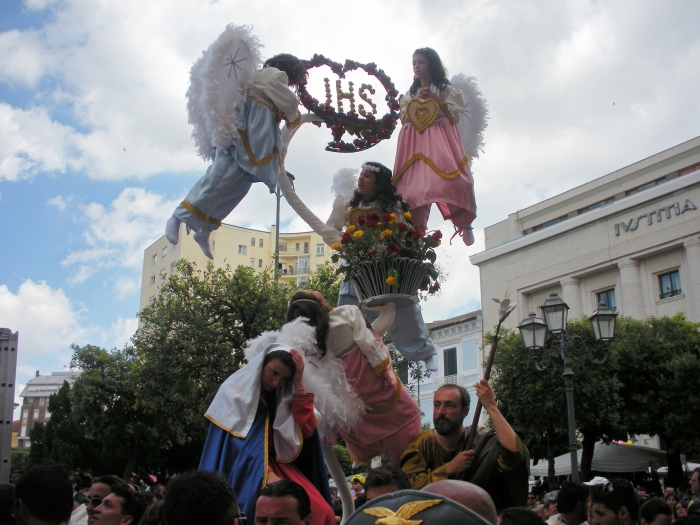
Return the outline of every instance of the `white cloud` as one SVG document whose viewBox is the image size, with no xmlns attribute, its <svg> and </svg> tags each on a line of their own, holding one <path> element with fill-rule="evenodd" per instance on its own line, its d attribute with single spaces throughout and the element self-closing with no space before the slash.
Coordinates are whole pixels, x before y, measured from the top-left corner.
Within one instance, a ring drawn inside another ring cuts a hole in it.
<svg viewBox="0 0 700 525">
<path fill-rule="evenodd" d="M 77 206 L 82 211 L 78 221 L 86 226 L 82 236 L 88 248 L 70 252 L 62 262 L 65 267 L 77 266 L 79 270 L 68 279 L 73 284 L 82 283 L 101 270 L 116 269 L 126 269 L 135 273 L 140 271 L 142 267 L 144 249 L 164 234 L 165 223 L 179 201 L 167 201 L 160 195 L 148 192 L 141 188 L 125 188 L 107 207 L 95 202 Z M 116 278 L 114 285 L 118 297 L 123 298 L 139 289 L 135 276 Z"/>
<path fill-rule="evenodd" d="M 70 197 L 67 199 L 60 195 L 55 197 L 48 200 L 46 203 L 55 207 L 61 211 L 65 211 L 68 203 L 71 199 Z"/>
<path fill-rule="evenodd" d="M 110 348 L 115 347 L 120 348 L 129 343 L 131 338 L 134 334 L 138 327 L 138 320 L 136 317 L 126 318 L 119 316 L 117 320 L 111 325 L 109 330 L 106 335 L 111 342 Z"/>
</svg>

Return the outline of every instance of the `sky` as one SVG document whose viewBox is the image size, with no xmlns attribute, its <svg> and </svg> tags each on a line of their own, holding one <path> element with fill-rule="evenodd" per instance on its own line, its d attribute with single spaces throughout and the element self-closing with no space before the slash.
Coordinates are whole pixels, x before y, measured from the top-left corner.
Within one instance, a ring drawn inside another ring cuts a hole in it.
<svg viewBox="0 0 700 525">
<path fill-rule="evenodd" d="M 383 0 L 357 5 L 324 1 L 162 0 L 2 0 L 0 6 L 0 325 L 20 333 L 16 393 L 35 374 L 64 370 L 71 359 L 71 343 L 123 348 L 136 329 L 143 250 L 163 234 L 166 219 L 207 166 L 196 153 L 187 119 L 185 94 L 191 65 L 229 23 L 250 25 L 263 44 L 265 58 L 284 51 L 306 59 L 318 52 L 338 61 L 376 62 L 404 93 L 412 81 L 411 57 L 414 49 L 428 46 L 437 50 L 450 74 L 474 76 L 490 107 L 484 152 L 473 164 L 478 211 L 474 246 L 444 243 L 438 256 L 448 275 L 442 294 L 422 304 L 427 322 L 446 318 L 480 308 L 479 273 L 467 257 L 484 249 L 483 229 L 514 212 L 700 135 L 700 1 L 488 0 Z M 372 159 L 393 167 L 397 134 L 367 152 L 351 154 L 325 152 L 329 132 L 306 125 L 295 137 L 286 160 L 287 169 L 296 175 L 297 194 L 323 219 L 331 210 L 330 182 L 334 172 Z M 275 218 L 275 198 L 259 183 L 224 222 L 268 231 Z M 281 213 L 284 231 L 309 230 L 285 203 Z M 429 227 L 452 231 L 434 208 Z M 322 99 L 322 87 L 308 87 Z"/>
</svg>

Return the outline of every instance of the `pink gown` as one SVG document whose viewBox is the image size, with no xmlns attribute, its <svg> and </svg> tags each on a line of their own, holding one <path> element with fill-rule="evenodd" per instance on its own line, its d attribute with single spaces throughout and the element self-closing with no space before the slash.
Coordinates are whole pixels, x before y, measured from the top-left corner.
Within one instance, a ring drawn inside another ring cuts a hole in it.
<svg viewBox="0 0 700 525">
<path fill-rule="evenodd" d="M 410 92 L 403 97 L 401 110 L 402 126 L 400 131 L 394 169 L 393 183 L 398 192 L 409 205 L 413 218 L 413 223 L 417 228 L 426 229 L 431 204 L 436 203 L 444 219 L 452 221 L 458 232 L 471 225 L 476 216 L 476 205 L 474 193 L 473 180 L 456 122 L 463 117 L 464 102 L 461 91 L 448 85 L 445 90 L 439 90 L 433 85 L 430 89 L 439 95 L 448 105 L 448 114 L 438 110 L 435 120 L 421 131 L 414 125 L 408 107 L 412 100 Z"/>
</svg>

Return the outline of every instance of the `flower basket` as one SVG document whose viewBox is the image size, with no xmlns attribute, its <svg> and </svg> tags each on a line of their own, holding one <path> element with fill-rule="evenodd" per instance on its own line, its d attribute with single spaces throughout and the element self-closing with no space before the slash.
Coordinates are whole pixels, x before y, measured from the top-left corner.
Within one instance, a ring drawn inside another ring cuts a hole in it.
<svg viewBox="0 0 700 525">
<path fill-rule="evenodd" d="M 386 260 L 383 264 L 368 261 L 355 265 L 350 271 L 351 278 L 355 285 L 355 291 L 361 301 L 374 297 L 390 294 L 398 294 L 412 296 L 416 296 L 418 291 L 429 271 L 429 266 L 421 261 L 404 257 Z M 402 277 L 396 284 L 392 285 L 387 284 L 387 277 L 395 273 Z"/>
</svg>

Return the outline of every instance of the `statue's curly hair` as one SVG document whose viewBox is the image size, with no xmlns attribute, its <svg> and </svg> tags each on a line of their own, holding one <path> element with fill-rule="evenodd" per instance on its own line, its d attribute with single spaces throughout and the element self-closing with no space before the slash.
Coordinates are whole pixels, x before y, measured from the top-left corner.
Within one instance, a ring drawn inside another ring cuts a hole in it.
<svg viewBox="0 0 700 525">
<path fill-rule="evenodd" d="M 308 73 L 306 68 L 302 61 L 296 57 L 290 54 L 283 53 L 274 56 L 265 61 L 264 67 L 273 67 L 285 72 L 288 77 L 288 86 L 296 86 L 305 81 L 308 77 Z"/>
<path fill-rule="evenodd" d="M 405 213 L 409 208 L 408 204 L 404 202 L 400 194 L 396 194 L 396 189 L 392 183 L 392 171 L 381 163 L 375 162 L 366 162 L 365 164 L 378 168 L 379 172 L 373 171 L 376 180 L 377 196 L 377 203 L 382 210 L 387 213 L 395 212 L 398 203 L 402 209 Z M 353 208 L 358 206 L 363 199 L 362 195 L 356 189 L 348 207 Z"/>
</svg>

